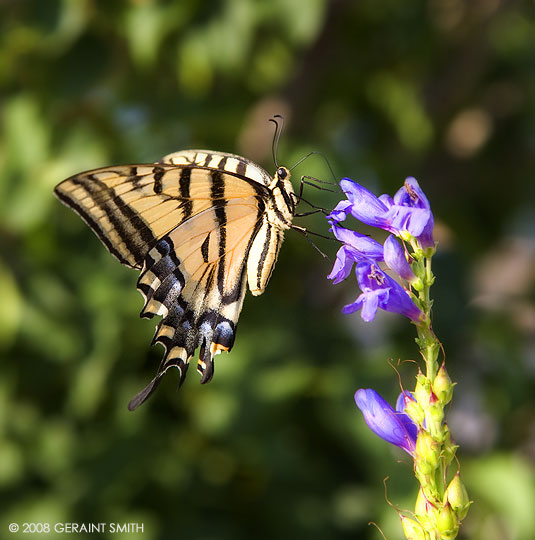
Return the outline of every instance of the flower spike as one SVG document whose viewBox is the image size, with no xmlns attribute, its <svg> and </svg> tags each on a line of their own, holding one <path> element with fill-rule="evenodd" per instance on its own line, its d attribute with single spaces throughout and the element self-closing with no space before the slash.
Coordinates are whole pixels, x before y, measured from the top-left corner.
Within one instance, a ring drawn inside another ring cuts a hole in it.
<svg viewBox="0 0 535 540">
<path fill-rule="evenodd" d="M 427 198 L 414 178 L 410 176 L 392 198 L 386 194 L 377 197 L 367 189 L 346 177 L 339 183 L 346 196 L 327 217 L 334 235 L 341 244 L 332 271 L 328 277 L 335 284 L 348 278 L 354 267 L 360 292 L 355 301 L 345 306 L 342 311 L 347 314 L 360 310 L 362 318 L 368 322 L 374 319 L 378 309 L 402 314 L 414 323 L 418 336 L 416 341 L 425 364 L 425 373 L 419 366 L 414 393 L 403 391 L 398 398 L 394 409 L 373 389 L 359 389 L 355 394 L 355 402 L 363 414 L 366 424 L 378 436 L 408 453 L 413 459 L 413 469 L 420 486 L 413 513 L 407 510 L 399 512 L 406 540 L 454 540 L 471 503 L 458 473 L 447 486 L 448 468 L 453 461 L 457 449 L 445 420 L 445 406 L 450 402 L 455 384 L 451 381 L 444 364 L 438 368 L 438 357 L 442 347 L 431 326 L 432 321 L 430 288 L 435 279 L 431 270 L 431 260 L 435 250 L 433 235 L 434 218 Z M 340 226 L 350 215 L 366 225 L 380 228 L 391 233 L 382 245 L 362 234 Z"/>
</svg>

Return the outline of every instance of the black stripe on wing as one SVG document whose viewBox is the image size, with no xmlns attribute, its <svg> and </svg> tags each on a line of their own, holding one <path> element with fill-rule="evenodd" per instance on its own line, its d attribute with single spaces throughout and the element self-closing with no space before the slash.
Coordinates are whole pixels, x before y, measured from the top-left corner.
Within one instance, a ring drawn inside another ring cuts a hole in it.
<svg viewBox="0 0 535 540">
<path fill-rule="evenodd" d="M 218 268 L 217 282 L 220 293 L 223 294 L 225 274 L 225 257 L 227 249 L 226 229 L 225 227 L 227 220 L 225 206 L 226 202 L 224 198 L 225 190 L 225 183 L 223 175 L 220 171 L 213 171 L 211 174 L 212 187 L 211 188 L 211 196 L 213 201 L 217 201 L 219 203 L 215 208 L 215 213 L 219 234 L 219 254 L 220 260 Z M 223 160 L 227 161 L 224 157 Z"/>
<path fill-rule="evenodd" d="M 115 193 L 114 189 L 108 186 L 90 173 L 84 176 L 75 176 L 66 181 L 82 189 L 95 206 L 102 211 L 135 262 L 135 267 L 140 267 L 147 252 L 156 240 L 150 228 L 135 211 L 125 204 L 121 198 Z M 91 216 L 92 212 L 81 205 L 78 201 L 80 197 L 73 197 L 69 191 L 63 191 L 60 184 L 54 191 L 60 200 L 75 210 L 86 222 L 113 255 L 117 257 L 122 263 L 132 267 L 131 264 L 120 251 L 110 237 L 110 232 L 105 230 L 102 225 Z"/>
<path fill-rule="evenodd" d="M 130 266 L 131 265 L 114 246 L 112 243 L 101 229 L 97 222 L 76 202 L 60 191 L 56 188 L 55 193 L 58 198 L 66 205 L 73 209 L 87 224 L 105 246 L 109 252 L 113 255 L 123 264 Z"/>
</svg>

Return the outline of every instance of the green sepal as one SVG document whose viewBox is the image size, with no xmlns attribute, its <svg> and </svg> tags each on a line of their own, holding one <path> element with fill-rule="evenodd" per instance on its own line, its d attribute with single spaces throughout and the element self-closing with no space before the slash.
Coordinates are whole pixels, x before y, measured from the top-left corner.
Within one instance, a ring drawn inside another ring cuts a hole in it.
<svg viewBox="0 0 535 540">
<path fill-rule="evenodd" d="M 415 466 L 418 471 L 424 474 L 431 474 L 439 467 L 440 453 L 440 445 L 426 430 L 421 430 L 418 435 L 416 443 L 415 458 Z"/>
<path fill-rule="evenodd" d="M 429 398 L 431 387 L 429 380 L 425 376 L 420 370 L 416 377 L 417 383 L 413 394 L 417 402 L 425 409 L 429 402 Z"/>
<path fill-rule="evenodd" d="M 430 528 L 431 524 L 435 523 L 438 516 L 438 510 L 435 504 L 432 503 L 426 496 L 423 489 L 420 487 L 418 494 L 415 505 L 415 514 L 419 521 L 426 530 Z"/>
<path fill-rule="evenodd" d="M 406 405 L 404 412 L 414 421 L 417 425 L 422 427 L 424 422 L 425 416 L 425 412 L 417 401 L 413 400 L 407 400 L 408 402 Z"/>
<path fill-rule="evenodd" d="M 405 536 L 409 540 L 429 540 L 429 536 L 419 522 L 410 518 L 400 515 L 402 526 Z"/>
</svg>

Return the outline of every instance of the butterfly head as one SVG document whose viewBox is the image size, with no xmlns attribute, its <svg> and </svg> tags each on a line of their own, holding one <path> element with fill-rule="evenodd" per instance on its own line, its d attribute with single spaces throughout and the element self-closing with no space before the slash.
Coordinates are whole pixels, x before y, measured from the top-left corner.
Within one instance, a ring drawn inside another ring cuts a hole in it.
<svg viewBox="0 0 535 540">
<path fill-rule="evenodd" d="M 275 200 L 275 204 L 278 210 L 284 217 L 286 222 L 291 223 L 293 217 L 295 212 L 296 200 L 292 184 L 291 183 L 291 174 L 289 169 L 280 165 L 276 171 L 270 184 L 269 188 Z"/>
</svg>

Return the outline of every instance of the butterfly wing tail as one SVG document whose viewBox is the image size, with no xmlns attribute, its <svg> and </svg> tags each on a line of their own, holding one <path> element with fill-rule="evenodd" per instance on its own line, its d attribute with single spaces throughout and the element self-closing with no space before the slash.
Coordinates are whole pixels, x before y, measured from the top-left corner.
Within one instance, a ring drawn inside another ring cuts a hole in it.
<svg viewBox="0 0 535 540">
<path fill-rule="evenodd" d="M 163 377 L 170 368 L 174 367 L 178 369 L 180 375 L 179 384 L 179 388 L 184 382 L 189 364 L 189 358 L 186 353 L 185 349 L 179 350 L 179 347 L 174 347 L 168 354 L 166 354 L 155 377 L 150 382 L 148 385 L 132 398 L 128 405 L 128 409 L 132 411 L 136 409 L 148 399 L 156 389 L 160 383 Z M 181 354 L 181 356 L 170 356 L 173 354 Z"/>
<path fill-rule="evenodd" d="M 128 409 L 133 411 L 148 399 L 157 388 L 166 372 L 173 367 L 177 368 L 180 374 L 179 387 L 183 384 L 193 351 L 197 347 L 187 343 L 197 343 L 200 339 L 202 343 L 197 366 L 197 370 L 201 375 L 201 385 L 210 382 L 214 373 L 214 356 L 223 351 L 229 351 L 232 347 L 235 337 L 235 328 L 231 321 L 226 320 L 218 321 L 213 327 L 207 319 L 201 325 L 201 332 L 194 332 L 195 325 L 190 324 L 184 317 L 180 322 L 174 329 L 170 324 L 169 316 L 161 321 L 154 336 L 153 343 L 161 343 L 166 350 L 165 354 L 157 374 L 146 387 L 137 394 L 128 404 Z"/>
<path fill-rule="evenodd" d="M 158 373 L 147 386 L 132 398 L 128 404 L 128 410 L 133 411 L 139 407 L 143 403 L 147 400 L 157 387 L 161 381 L 162 378 L 165 372 Z"/>
<path fill-rule="evenodd" d="M 245 292 L 245 279 L 240 279 L 236 291 L 230 297 L 218 296 L 214 299 L 214 292 L 206 291 L 194 308 L 191 296 L 198 295 L 192 276 L 183 271 L 180 260 L 176 257 L 172 240 L 168 237 L 164 237 L 148 252 L 137 286 L 146 301 L 141 313 L 141 317 L 150 318 L 159 315 L 164 316 L 157 327 L 152 344 L 161 343 L 165 349 L 165 354 L 157 374 L 151 382 L 129 402 L 129 409 L 133 410 L 147 400 L 160 383 L 163 376 L 171 366 L 177 368 L 180 374 L 179 386 L 183 383 L 190 360 L 196 348 L 200 346 L 200 353 L 196 369 L 201 375 L 201 384 L 211 381 L 214 371 L 214 357 L 222 351 L 230 351 L 235 340 L 236 324 L 242 305 Z"/>
</svg>

